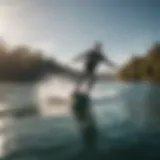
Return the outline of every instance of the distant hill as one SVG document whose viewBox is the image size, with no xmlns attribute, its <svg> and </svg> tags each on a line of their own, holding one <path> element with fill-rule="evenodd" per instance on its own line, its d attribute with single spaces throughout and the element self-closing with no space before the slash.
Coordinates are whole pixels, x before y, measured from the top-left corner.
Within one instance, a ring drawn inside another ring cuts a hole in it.
<svg viewBox="0 0 160 160">
<path fill-rule="evenodd" d="M 153 44 L 151 48 L 147 50 L 145 55 L 140 57 L 141 56 L 135 56 L 131 58 L 129 62 L 123 65 L 119 70 L 116 77 L 117 77 L 118 80 L 129 81 L 146 81 L 158 83 L 160 82 L 160 42 L 157 42 Z"/>
</svg>

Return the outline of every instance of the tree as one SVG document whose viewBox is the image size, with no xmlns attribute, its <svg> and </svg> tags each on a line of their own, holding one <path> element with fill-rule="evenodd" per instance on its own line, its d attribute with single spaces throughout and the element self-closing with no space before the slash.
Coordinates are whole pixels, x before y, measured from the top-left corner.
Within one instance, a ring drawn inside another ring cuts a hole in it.
<svg viewBox="0 0 160 160">
<path fill-rule="evenodd" d="M 146 55 L 142 57 L 132 57 L 129 62 L 120 68 L 117 74 L 117 78 L 121 80 L 130 81 L 138 80 L 139 81 L 144 81 L 156 82 L 160 82 L 160 43 L 156 42 L 146 53 Z"/>
</svg>

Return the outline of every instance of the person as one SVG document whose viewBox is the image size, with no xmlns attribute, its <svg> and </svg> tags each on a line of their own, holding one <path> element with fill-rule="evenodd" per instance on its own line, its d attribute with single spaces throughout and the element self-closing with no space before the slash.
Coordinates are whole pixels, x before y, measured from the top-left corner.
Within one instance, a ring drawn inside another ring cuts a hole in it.
<svg viewBox="0 0 160 160">
<path fill-rule="evenodd" d="M 111 67 L 115 67 L 115 64 L 110 61 L 103 53 L 102 48 L 102 44 L 99 42 L 95 42 L 95 43 L 92 49 L 90 49 L 79 56 L 77 56 L 74 60 L 74 61 L 78 61 L 83 59 L 85 60 L 84 67 L 83 65 L 84 69 L 82 76 L 78 79 L 76 86 L 76 90 L 79 90 L 80 86 L 81 88 L 82 82 L 86 79 L 88 79 L 88 91 L 90 91 L 93 87 L 94 83 L 95 85 L 96 80 L 95 77 L 96 79 L 95 73 L 98 66 L 101 62 L 104 62 Z"/>
</svg>

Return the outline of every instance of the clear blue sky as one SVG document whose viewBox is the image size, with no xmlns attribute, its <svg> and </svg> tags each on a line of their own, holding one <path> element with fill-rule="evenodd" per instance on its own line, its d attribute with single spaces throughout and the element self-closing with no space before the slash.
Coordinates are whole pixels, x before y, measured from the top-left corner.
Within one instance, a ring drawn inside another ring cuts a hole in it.
<svg viewBox="0 0 160 160">
<path fill-rule="evenodd" d="M 23 43 L 43 49 L 47 51 L 46 54 L 57 58 L 59 59 L 67 61 L 72 57 L 76 56 L 76 54 L 88 48 L 92 47 L 92 43 L 96 40 L 102 41 L 104 45 L 104 50 L 112 60 L 118 63 L 123 63 L 133 53 L 142 54 L 151 46 L 154 41 L 160 41 L 160 0 L 0 0 L 0 34 L 6 41 L 12 44 Z"/>
</svg>

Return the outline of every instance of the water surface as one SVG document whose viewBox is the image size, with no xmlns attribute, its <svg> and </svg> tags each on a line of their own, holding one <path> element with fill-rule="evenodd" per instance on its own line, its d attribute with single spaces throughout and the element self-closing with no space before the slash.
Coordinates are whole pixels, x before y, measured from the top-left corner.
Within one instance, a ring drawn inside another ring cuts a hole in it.
<svg viewBox="0 0 160 160">
<path fill-rule="evenodd" d="M 137 84 L 117 83 L 103 83 L 97 84 L 92 94 L 92 111 L 95 119 L 98 132 L 98 142 L 96 151 L 85 150 L 79 126 L 76 122 L 72 113 L 70 105 L 67 100 L 73 89 L 73 84 L 58 82 L 50 81 L 41 82 L 40 84 L 14 85 L 7 91 L 7 101 L 1 99 L 1 108 L 3 112 L 0 123 L 1 130 L 0 149 L 1 157 L 6 157 L 7 159 L 24 160 L 46 160 L 55 159 L 59 160 L 66 159 L 81 159 L 85 160 L 92 159 L 106 159 L 110 160 L 129 159 L 148 159 L 152 160 L 160 158 L 159 150 L 160 146 L 160 134 L 159 130 L 160 114 L 160 86 L 156 85 L 135 83 Z M 63 103 L 48 102 L 49 97 L 51 98 L 56 96 L 63 99 Z M 4 110 L 8 111 L 4 114 Z"/>
</svg>

